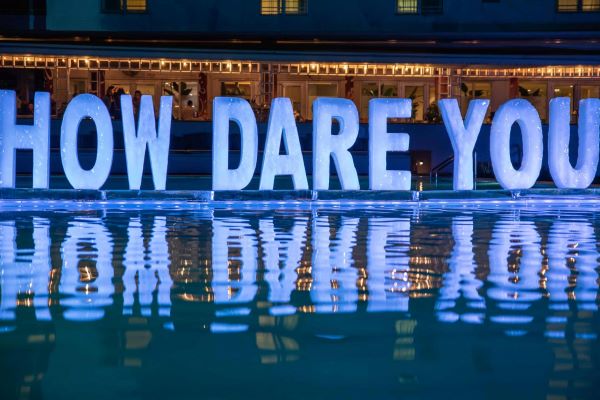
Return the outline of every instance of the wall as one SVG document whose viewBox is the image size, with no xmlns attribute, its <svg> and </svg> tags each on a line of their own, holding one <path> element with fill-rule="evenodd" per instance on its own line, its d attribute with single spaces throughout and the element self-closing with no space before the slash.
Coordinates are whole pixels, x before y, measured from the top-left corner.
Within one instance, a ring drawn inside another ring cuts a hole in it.
<svg viewBox="0 0 600 400">
<path fill-rule="evenodd" d="M 130 32 L 159 33 L 163 36 L 169 33 L 177 33 L 187 36 L 216 36 L 220 35 L 240 37 L 258 35 L 280 38 L 288 36 L 331 37 L 348 37 L 363 38 L 371 37 L 434 35 L 444 32 L 467 36 L 471 33 L 488 32 L 502 34 L 513 32 L 561 32 L 598 31 L 598 13 L 557 13 L 555 0 L 505 0 L 495 3 L 489 3 L 478 0 L 445 0 L 444 13 L 437 15 L 397 15 L 395 0 L 329 0 L 325 1 L 309 0 L 308 16 L 260 16 L 259 0 L 180 0 L 176 1 L 148 0 L 148 13 L 121 15 L 100 13 L 100 0 L 47 0 L 47 30 L 52 31 L 85 32 Z"/>
</svg>

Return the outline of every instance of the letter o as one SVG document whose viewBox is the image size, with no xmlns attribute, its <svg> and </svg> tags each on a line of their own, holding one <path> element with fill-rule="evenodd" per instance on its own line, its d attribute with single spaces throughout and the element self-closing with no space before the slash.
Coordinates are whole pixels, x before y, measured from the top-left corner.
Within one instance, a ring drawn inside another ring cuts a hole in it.
<svg viewBox="0 0 600 400">
<path fill-rule="evenodd" d="M 113 153 L 113 133 L 111 117 L 104 103 L 96 96 L 89 94 L 82 94 L 75 97 L 69 104 L 64 114 L 61 130 L 60 145 L 62 163 L 65 175 L 74 189 L 100 189 L 107 179 L 111 169 Z M 79 162 L 77 147 L 77 136 L 80 123 L 85 117 L 89 117 L 95 122 L 97 135 L 97 152 L 95 164 L 90 170 L 83 169 Z"/>
<path fill-rule="evenodd" d="M 497 110 L 492 123 L 490 138 L 490 154 L 494 173 L 497 180 L 504 189 L 511 190 L 531 188 L 535 183 L 541 170 L 543 154 L 543 141 L 541 121 L 537 111 L 529 101 L 521 99 L 514 99 L 505 103 Z M 523 146 L 523 157 L 521 167 L 517 170 L 513 167 L 510 156 L 510 137 L 511 129 L 514 123 L 518 123 L 521 131 Z"/>
</svg>

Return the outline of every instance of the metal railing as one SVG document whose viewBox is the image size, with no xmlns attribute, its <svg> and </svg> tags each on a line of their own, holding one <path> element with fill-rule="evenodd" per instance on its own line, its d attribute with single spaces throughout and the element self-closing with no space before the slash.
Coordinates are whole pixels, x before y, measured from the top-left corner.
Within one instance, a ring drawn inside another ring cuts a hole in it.
<svg viewBox="0 0 600 400">
<path fill-rule="evenodd" d="M 436 188 L 438 184 L 438 176 L 439 172 L 445 168 L 453 163 L 455 158 L 454 155 L 451 155 L 430 170 L 430 183 L 435 183 Z M 474 188 L 476 188 L 477 182 L 477 152 L 473 152 L 473 170 L 474 184 Z"/>
</svg>

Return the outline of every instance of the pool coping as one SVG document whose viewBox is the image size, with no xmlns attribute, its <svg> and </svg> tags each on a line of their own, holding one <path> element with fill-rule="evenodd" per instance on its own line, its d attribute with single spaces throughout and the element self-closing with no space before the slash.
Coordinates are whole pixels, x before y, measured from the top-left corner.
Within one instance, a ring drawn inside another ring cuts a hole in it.
<svg viewBox="0 0 600 400">
<path fill-rule="evenodd" d="M 375 202 L 388 203 L 427 203 L 440 202 L 449 203 L 482 202 L 489 200 L 496 202 L 511 202 L 527 200 L 562 201 L 600 201 L 600 188 L 571 189 L 544 188 L 521 190 L 481 190 L 465 191 L 443 190 L 419 191 L 375 191 L 363 190 L 351 191 L 333 190 L 327 191 L 305 190 L 279 190 L 265 191 L 253 190 L 231 191 L 212 191 L 168 190 L 164 191 L 146 190 L 94 190 L 1 188 L 0 193 L 0 201 L 21 201 L 26 203 L 30 200 L 94 202 L 115 202 L 142 201 L 212 203 L 227 202 L 320 202 L 335 203 L 342 202 L 365 203 Z"/>
</svg>

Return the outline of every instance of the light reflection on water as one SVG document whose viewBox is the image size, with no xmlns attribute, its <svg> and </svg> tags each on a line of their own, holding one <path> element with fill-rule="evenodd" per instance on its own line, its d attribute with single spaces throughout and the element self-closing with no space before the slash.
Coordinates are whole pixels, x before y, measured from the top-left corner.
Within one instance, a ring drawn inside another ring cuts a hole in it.
<svg viewBox="0 0 600 400">
<path fill-rule="evenodd" d="M 455 208 L 340 208 L 135 210 L 25 211 L 0 215 L 0 398 L 77 398 L 83 393 L 122 398 L 245 398 L 249 397 L 320 398 L 411 398 L 448 397 L 449 391 L 458 398 L 571 398 L 593 398 L 600 385 L 598 227 L 597 207 L 570 207 Z"/>
</svg>

